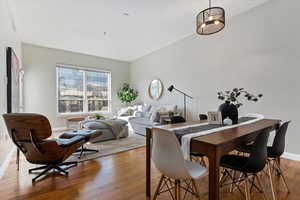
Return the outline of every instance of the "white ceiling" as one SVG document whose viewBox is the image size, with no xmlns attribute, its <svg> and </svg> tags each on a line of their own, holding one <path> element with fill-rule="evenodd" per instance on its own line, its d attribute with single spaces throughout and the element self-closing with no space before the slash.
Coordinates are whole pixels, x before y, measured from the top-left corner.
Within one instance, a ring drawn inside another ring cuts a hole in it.
<svg viewBox="0 0 300 200">
<path fill-rule="evenodd" d="M 15 19 L 18 32 L 24 42 L 55 48 L 115 59 L 127 61 L 131 61 L 143 56 L 151 52 L 189 35 L 195 33 L 195 17 L 199 11 L 205 9 L 208 5 L 208 0 L 14 0 Z M 230 17 L 246 11 L 269 0 L 212 0 L 214 6 L 223 6 L 226 11 L 227 20 Z M 125 16 L 124 13 L 129 13 L 129 16 Z"/>
</svg>

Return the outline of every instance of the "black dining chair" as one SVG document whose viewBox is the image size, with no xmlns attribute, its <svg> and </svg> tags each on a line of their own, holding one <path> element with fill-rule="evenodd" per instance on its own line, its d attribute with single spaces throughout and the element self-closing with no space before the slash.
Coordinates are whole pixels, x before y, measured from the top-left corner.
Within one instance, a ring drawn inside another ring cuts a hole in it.
<svg viewBox="0 0 300 200">
<path fill-rule="evenodd" d="M 262 186 L 260 178 L 257 174 L 264 169 L 267 159 L 267 144 L 269 135 L 269 131 L 270 130 L 266 129 L 259 134 L 256 138 L 253 144 L 253 147 L 248 157 L 244 156 L 231 154 L 221 157 L 220 164 L 223 168 L 223 172 L 222 177 L 220 181 L 220 185 L 222 186 L 226 185 L 226 179 L 231 181 L 227 184 L 233 185 L 238 188 L 239 191 L 243 194 L 239 186 L 243 181 L 245 185 L 245 194 L 246 200 L 250 200 L 250 188 L 255 188 L 260 192 L 264 193 L 264 198 L 266 198 L 264 190 Z M 232 171 L 235 172 L 240 172 L 240 176 L 238 178 L 232 175 Z M 272 180 L 270 185 L 273 185 Z M 256 181 L 258 185 L 254 182 Z"/>
<path fill-rule="evenodd" d="M 207 120 L 208 118 L 209 117 L 205 114 L 199 114 L 199 119 L 202 120 Z"/>
<path fill-rule="evenodd" d="M 186 119 L 184 117 L 180 116 L 173 116 L 169 119 L 171 120 L 171 124 L 182 123 L 186 122 Z"/>
<path fill-rule="evenodd" d="M 272 172 L 276 171 L 278 176 L 280 176 L 282 179 L 288 193 L 290 192 L 289 188 L 280 166 L 280 158 L 284 152 L 285 148 L 285 138 L 289 124 L 292 121 L 289 121 L 282 123 L 278 129 L 276 131 L 275 138 L 274 138 L 272 146 L 268 146 L 267 149 L 267 158 L 268 156 L 267 162 L 267 164 L 272 170 L 273 168 Z M 250 153 L 253 147 L 252 145 L 243 145 L 237 148 L 238 151 L 244 153 Z M 274 190 L 274 189 L 275 188 L 271 189 Z"/>
</svg>

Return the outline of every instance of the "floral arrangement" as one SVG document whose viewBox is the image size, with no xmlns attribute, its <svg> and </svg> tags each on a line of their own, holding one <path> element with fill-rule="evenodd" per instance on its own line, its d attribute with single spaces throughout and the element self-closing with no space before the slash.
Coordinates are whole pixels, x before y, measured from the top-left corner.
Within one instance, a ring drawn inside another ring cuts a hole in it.
<svg viewBox="0 0 300 200">
<path fill-rule="evenodd" d="M 239 100 L 240 97 L 243 97 L 247 99 L 245 100 L 256 102 L 261 98 L 263 97 L 263 94 L 261 94 L 255 95 L 250 93 L 243 88 L 235 88 L 230 91 L 222 91 L 217 93 L 218 95 L 218 99 L 220 99 L 220 100 L 234 104 L 237 108 L 241 107 L 243 105 Z"/>
</svg>

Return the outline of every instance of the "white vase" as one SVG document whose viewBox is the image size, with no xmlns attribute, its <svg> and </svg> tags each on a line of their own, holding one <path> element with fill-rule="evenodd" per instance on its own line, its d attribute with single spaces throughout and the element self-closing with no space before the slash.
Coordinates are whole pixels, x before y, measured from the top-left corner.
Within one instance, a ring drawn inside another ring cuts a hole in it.
<svg viewBox="0 0 300 200">
<path fill-rule="evenodd" d="M 232 123 L 233 123 L 231 119 L 227 117 L 227 118 L 224 119 L 223 122 L 224 125 L 232 125 Z"/>
</svg>

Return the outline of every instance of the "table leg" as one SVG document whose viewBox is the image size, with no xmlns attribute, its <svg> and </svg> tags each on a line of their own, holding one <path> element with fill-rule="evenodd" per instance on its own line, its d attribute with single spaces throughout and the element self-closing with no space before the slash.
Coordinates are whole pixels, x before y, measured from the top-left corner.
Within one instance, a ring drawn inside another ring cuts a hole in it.
<svg viewBox="0 0 300 200">
<path fill-rule="evenodd" d="M 218 155 L 216 154 L 209 156 L 209 200 L 219 200 L 220 198 L 219 188 L 220 188 L 219 182 L 220 174 L 220 169 L 219 171 L 220 163 L 220 159 Z"/>
<path fill-rule="evenodd" d="M 151 129 L 148 129 L 147 127 L 146 132 L 146 195 L 147 199 L 150 199 L 151 197 Z"/>
</svg>

